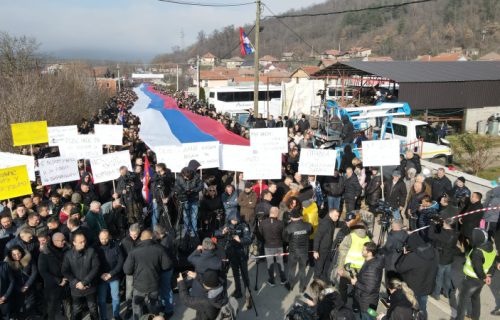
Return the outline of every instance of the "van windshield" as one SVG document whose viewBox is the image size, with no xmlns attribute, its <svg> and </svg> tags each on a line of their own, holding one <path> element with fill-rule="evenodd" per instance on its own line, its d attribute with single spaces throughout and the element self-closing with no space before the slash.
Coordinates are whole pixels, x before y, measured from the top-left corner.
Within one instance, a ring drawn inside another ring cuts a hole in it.
<svg viewBox="0 0 500 320">
<path fill-rule="evenodd" d="M 437 135 L 435 131 L 432 127 L 427 124 L 423 125 L 417 125 L 416 128 L 416 134 L 418 139 L 422 138 L 424 142 L 431 143 L 437 143 L 438 139 Z"/>
</svg>

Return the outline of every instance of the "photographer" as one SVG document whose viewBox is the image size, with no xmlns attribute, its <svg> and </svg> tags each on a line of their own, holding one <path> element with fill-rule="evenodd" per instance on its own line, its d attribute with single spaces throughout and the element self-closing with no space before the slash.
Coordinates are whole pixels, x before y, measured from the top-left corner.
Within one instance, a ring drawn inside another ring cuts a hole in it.
<svg viewBox="0 0 500 320">
<path fill-rule="evenodd" d="M 354 320 L 355 316 L 351 309 L 345 306 L 339 293 L 334 288 L 327 285 L 327 283 L 319 279 L 314 279 L 311 283 L 309 287 L 313 297 L 304 294 L 305 301 L 308 306 L 315 309 L 315 312 L 319 320 L 341 319 L 348 320 Z"/>
<path fill-rule="evenodd" d="M 433 292 L 438 266 L 438 256 L 436 251 L 430 243 L 425 243 L 424 241 L 418 233 L 412 233 L 408 239 L 407 246 L 403 248 L 403 253 L 396 263 L 396 271 L 400 274 L 403 279 L 414 292 L 420 308 L 427 319 L 427 311 L 426 309 L 428 296 Z"/>
<path fill-rule="evenodd" d="M 183 235 L 188 234 L 192 237 L 195 237 L 197 232 L 197 226 L 199 202 L 199 193 L 203 188 L 203 184 L 200 177 L 196 171 L 200 165 L 196 160 L 191 160 L 188 166 L 183 168 L 180 175 L 176 181 L 174 188 L 183 210 L 183 225 L 184 223 Z"/>
<path fill-rule="evenodd" d="M 380 320 L 399 320 L 414 319 L 414 311 L 419 309 L 418 303 L 413 292 L 406 283 L 397 278 L 392 278 L 388 281 L 387 288 L 390 294 L 388 301 L 390 305 L 387 311 L 387 314 L 381 314 L 375 319 Z"/>
<path fill-rule="evenodd" d="M 172 193 L 172 187 L 174 182 L 174 178 L 171 172 L 164 163 L 158 163 L 155 167 L 155 173 L 152 177 L 150 181 L 150 189 L 152 197 L 152 208 L 151 225 L 153 229 L 158 222 L 164 227 L 173 227 L 167 224 L 169 223 L 163 219 L 162 220 L 163 215 L 168 215 L 168 209 L 167 205 Z"/>
<path fill-rule="evenodd" d="M 125 206 L 127 214 L 128 224 L 138 223 L 142 225 L 142 196 L 141 194 L 143 185 L 141 181 L 137 175 L 133 173 L 129 172 L 126 166 L 122 166 L 120 169 L 120 177 L 116 181 L 116 192 L 113 196 L 116 200 L 119 196 L 122 200 L 122 204 Z"/>
<path fill-rule="evenodd" d="M 403 248 L 407 241 L 408 237 L 407 231 L 403 229 L 403 224 L 401 220 L 393 220 L 391 226 L 391 231 L 388 233 L 387 238 L 385 245 L 381 248 L 381 252 L 385 257 L 385 263 L 386 279 L 389 279 L 391 275 L 395 272 L 395 264 L 400 255 L 400 252 L 402 252 Z"/>
<path fill-rule="evenodd" d="M 240 274 L 242 278 L 245 288 L 249 291 L 248 262 L 248 247 L 251 243 L 252 240 L 249 225 L 245 222 L 240 220 L 235 213 L 228 218 L 228 224 L 223 228 L 222 233 L 225 237 L 226 242 L 225 247 L 226 256 L 229 260 L 230 266 L 233 273 L 235 285 L 235 290 L 232 296 L 238 299 L 242 297 Z"/>
<path fill-rule="evenodd" d="M 453 289 L 451 274 L 451 269 L 456 250 L 456 246 L 458 239 L 458 233 L 454 228 L 455 221 L 449 218 L 445 220 L 437 219 L 431 220 L 428 236 L 433 243 L 439 254 L 439 261 L 438 270 L 436 278 L 434 292 L 432 296 L 435 299 L 439 301 L 442 289 L 443 294 L 446 298 L 450 297 L 450 293 Z"/>
<path fill-rule="evenodd" d="M 204 195 L 200 203 L 200 222 L 201 224 L 200 237 L 209 237 L 213 236 L 214 232 L 224 225 L 223 204 L 221 198 L 217 193 L 217 188 L 215 185 L 211 185 L 206 189 L 204 191 Z M 226 189 L 233 187 L 231 186 L 227 186 Z"/>
</svg>

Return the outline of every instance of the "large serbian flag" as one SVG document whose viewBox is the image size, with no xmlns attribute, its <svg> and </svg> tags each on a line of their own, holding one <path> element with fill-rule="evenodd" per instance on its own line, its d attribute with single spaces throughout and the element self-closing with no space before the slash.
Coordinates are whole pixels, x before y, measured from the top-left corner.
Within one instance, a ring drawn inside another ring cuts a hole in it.
<svg viewBox="0 0 500 320">
<path fill-rule="evenodd" d="M 240 51 L 242 56 L 246 56 L 246 55 L 254 53 L 254 49 L 249 39 L 244 31 L 244 29 L 240 27 Z"/>
</svg>

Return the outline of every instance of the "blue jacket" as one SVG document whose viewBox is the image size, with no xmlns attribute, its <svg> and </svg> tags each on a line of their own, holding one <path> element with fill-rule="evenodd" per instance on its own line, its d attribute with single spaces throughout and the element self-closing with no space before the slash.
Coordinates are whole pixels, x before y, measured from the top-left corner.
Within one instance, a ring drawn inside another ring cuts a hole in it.
<svg viewBox="0 0 500 320">
<path fill-rule="evenodd" d="M 110 242 L 106 245 L 99 245 L 97 248 L 97 252 L 100 264 L 99 272 L 99 276 L 105 273 L 109 273 L 112 277 L 108 282 L 116 280 L 119 280 L 122 273 L 122 269 L 124 261 L 123 252 L 121 247 L 114 241 L 110 240 Z"/>
</svg>

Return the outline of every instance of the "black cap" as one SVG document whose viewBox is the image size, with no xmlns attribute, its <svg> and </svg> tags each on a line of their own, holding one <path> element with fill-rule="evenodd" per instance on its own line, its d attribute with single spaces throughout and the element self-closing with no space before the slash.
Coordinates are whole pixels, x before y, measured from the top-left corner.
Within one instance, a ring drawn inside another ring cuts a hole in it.
<svg viewBox="0 0 500 320">
<path fill-rule="evenodd" d="M 219 276 L 217 271 L 210 269 L 209 269 L 205 271 L 202 276 L 202 281 L 205 286 L 209 288 L 214 288 L 218 287 L 220 283 L 219 280 Z"/>
</svg>

